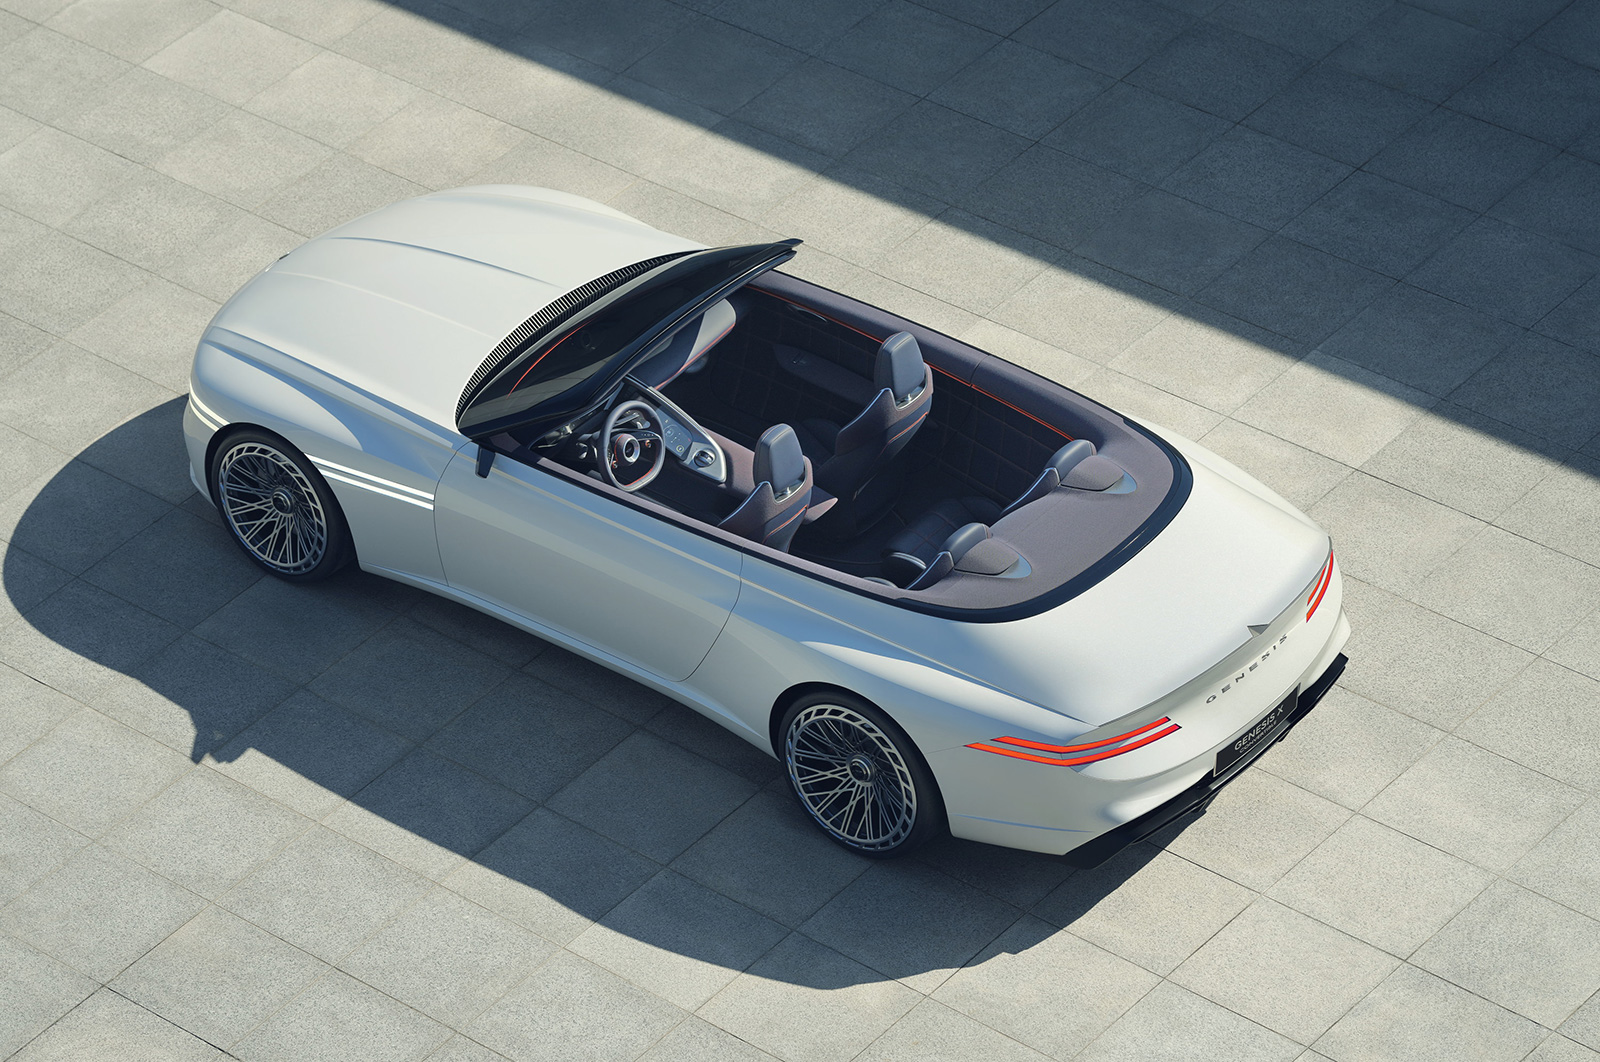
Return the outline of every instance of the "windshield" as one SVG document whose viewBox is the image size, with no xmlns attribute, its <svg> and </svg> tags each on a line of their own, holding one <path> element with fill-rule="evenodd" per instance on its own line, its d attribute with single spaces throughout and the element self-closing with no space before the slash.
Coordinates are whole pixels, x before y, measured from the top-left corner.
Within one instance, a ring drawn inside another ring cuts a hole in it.
<svg viewBox="0 0 1600 1062">
<path fill-rule="evenodd" d="M 640 273 L 622 270 L 573 293 L 589 296 L 575 301 L 542 328 L 529 329 L 546 310 L 517 331 L 526 337 L 509 348 L 503 342 L 475 378 L 484 380 L 475 391 L 470 383 L 458 422 L 463 432 L 474 437 L 528 424 L 555 413 L 581 410 L 613 383 L 705 302 L 794 255 L 794 240 L 776 244 L 718 248 L 679 256 Z M 613 283 L 590 292 L 607 280 Z"/>
</svg>

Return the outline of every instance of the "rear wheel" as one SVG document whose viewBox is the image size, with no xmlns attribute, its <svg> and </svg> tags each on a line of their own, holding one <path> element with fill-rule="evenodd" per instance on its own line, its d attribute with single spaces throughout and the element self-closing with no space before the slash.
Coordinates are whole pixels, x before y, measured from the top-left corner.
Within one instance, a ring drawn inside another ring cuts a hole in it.
<svg viewBox="0 0 1600 1062">
<path fill-rule="evenodd" d="M 804 697 L 787 710 L 781 726 L 783 756 L 793 791 L 816 823 L 839 844 L 859 854 L 875 858 L 891 858 L 905 854 L 935 835 L 943 823 L 942 802 L 932 775 L 909 738 L 883 712 L 859 698 L 842 692 L 825 692 Z"/>
<path fill-rule="evenodd" d="M 318 471 L 289 442 L 267 432 L 245 429 L 230 435 L 216 450 L 212 458 L 211 479 L 213 498 L 234 539 L 256 565 L 285 580 L 300 582 L 316 581 L 332 575 L 348 561 L 353 552 L 348 527 L 336 500 Z"/>
</svg>

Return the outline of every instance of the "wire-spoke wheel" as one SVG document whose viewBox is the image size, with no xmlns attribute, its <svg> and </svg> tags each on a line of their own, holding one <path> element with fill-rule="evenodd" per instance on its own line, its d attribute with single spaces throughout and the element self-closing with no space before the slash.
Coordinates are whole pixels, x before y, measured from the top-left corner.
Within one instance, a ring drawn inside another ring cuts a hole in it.
<svg viewBox="0 0 1600 1062">
<path fill-rule="evenodd" d="M 337 505 L 318 474 L 288 444 L 260 432 L 244 431 L 222 443 L 213 459 L 212 481 L 215 501 L 236 541 L 257 564 L 275 575 L 295 581 L 316 580 L 334 572 L 346 560 L 348 532 Z"/>
<path fill-rule="evenodd" d="M 942 818 L 937 792 L 927 769 L 905 735 L 875 708 L 846 696 L 835 694 L 805 698 L 790 709 L 783 724 L 783 753 L 792 789 L 815 821 L 837 842 L 864 855 L 883 857 L 898 856 L 928 839 Z"/>
</svg>

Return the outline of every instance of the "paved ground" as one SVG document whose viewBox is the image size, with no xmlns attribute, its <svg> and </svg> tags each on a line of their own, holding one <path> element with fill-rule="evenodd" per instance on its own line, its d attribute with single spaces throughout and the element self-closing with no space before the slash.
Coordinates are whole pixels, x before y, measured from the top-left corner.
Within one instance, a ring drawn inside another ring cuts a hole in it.
<svg viewBox="0 0 1600 1062">
<path fill-rule="evenodd" d="M 1095 0 L 613 0 L 394 5 L 354 0 L 0 0 L 0 533 L 6 541 L 0 643 L 0 1055 L 28 1059 L 854 1059 L 1600 1060 L 1600 4 L 1592 0 Z M 256 578 L 188 487 L 176 438 L 189 351 L 216 304 L 272 258 L 334 222 L 426 188 L 517 180 L 576 190 L 706 241 L 802 235 L 801 273 L 896 308 L 1210 444 L 1306 507 L 1335 535 L 1347 570 L 1352 666 L 1321 710 L 1192 826 L 1076 876 L 1054 860 L 949 842 L 896 865 L 869 865 L 832 849 L 806 828 L 768 762 L 683 709 L 511 629 L 358 573 L 307 591 Z"/>
</svg>

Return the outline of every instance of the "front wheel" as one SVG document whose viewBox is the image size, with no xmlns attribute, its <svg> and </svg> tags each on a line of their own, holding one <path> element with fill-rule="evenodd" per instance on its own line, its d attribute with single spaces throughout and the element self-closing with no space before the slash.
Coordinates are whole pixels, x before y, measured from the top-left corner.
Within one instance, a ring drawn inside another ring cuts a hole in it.
<svg viewBox="0 0 1600 1062">
<path fill-rule="evenodd" d="M 353 552 L 347 524 L 335 498 L 316 469 L 287 441 L 264 431 L 244 429 L 226 438 L 213 454 L 210 477 L 214 501 L 236 542 L 257 565 L 280 578 L 297 582 L 317 581 L 333 574 L 349 560 Z"/>
<path fill-rule="evenodd" d="M 826 692 L 802 698 L 786 711 L 781 727 L 783 756 L 792 790 L 814 820 L 832 839 L 851 851 L 873 858 L 893 858 L 907 853 L 937 834 L 943 822 L 942 801 L 932 775 L 909 738 L 880 709 L 844 692 Z"/>
</svg>

